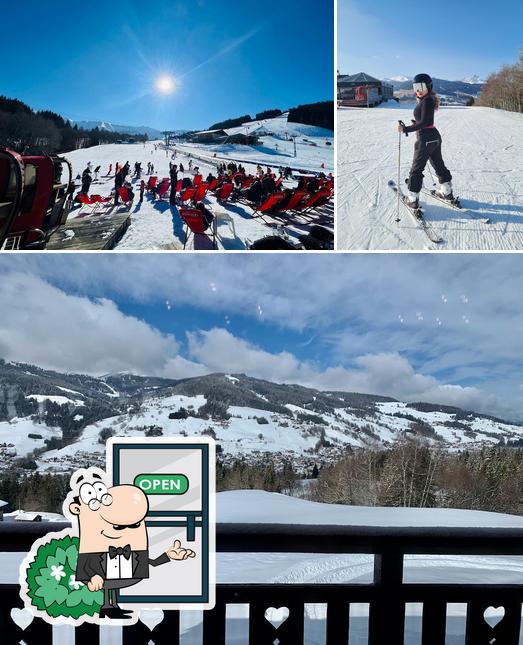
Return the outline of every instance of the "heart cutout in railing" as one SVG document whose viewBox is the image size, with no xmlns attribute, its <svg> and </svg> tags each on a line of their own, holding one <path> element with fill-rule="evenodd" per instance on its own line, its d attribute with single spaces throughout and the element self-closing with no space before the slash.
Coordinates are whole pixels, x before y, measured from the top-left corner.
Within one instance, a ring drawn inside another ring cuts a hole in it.
<svg viewBox="0 0 523 645">
<path fill-rule="evenodd" d="M 287 607 L 281 607 L 277 608 L 271 607 L 265 611 L 264 616 L 267 621 L 277 630 L 288 618 L 291 613 Z"/>
<path fill-rule="evenodd" d="M 494 629 L 503 619 L 505 615 L 505 611 L 504 607 L 494 607 L 490 606 L 485 610 L 484 615 L 484 620 L 490 627 Z"/>
<path fill-rule="evenodd" d="M 12 608 L 10 614 L 13 621 L 19 628 L 25 631 L 34 620 L 34 616 L 31 611 L 25 608 Z"/>
<path fill-rule="evenodd" d="M 159 609 L 141 609 L 140 611 L 139 620 L 148 627 L 151 632 L 152 632 L 154 628 L 162 622 L 164 618 L 164 612 Z"/>
</svg>

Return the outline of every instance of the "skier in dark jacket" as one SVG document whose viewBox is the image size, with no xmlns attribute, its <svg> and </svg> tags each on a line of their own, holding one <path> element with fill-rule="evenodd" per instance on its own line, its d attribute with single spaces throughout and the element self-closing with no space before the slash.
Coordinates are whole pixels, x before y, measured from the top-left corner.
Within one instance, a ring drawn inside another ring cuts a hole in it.
<svg viewBox="0 0 523 645">
<path fill-rule="evenodd" d="M 262 183 L 262 188 L 265 195 L 269 195 L 273 194 L 276 190 L 276 184 L 271 174 L 268 174 L 263 178 Z"/>
<path fill-rule="evenodd" d="M 433 90 L 432 78 L 426 74 L 417 74 L 413 80 L 413 85 L 417 99 L 417 104 L 413 114 L 415 118 L 410 126 L 398 123 L 398 131 L 405 133 L 416 132 L 417 136 L 414 152 L 414 157 L 408 181 L 408 187 L 409 191 L 407 205 L 413 208 L 419 207 L 419 195 L 423 182 L 423 172 L 428 160 L 433 167 L 440 183 L 440 188 L 436 193 L 438 197 L 450 201 L 454 199 L 451 182 L 452 175 L 445 165 L 441 152 L 442 139 L 440 134 L 434 125 L 434 112 L 439 108 L 439 99 Z"/>
<path fill-rule="evenodd" d="M 122 169 L 121 169 L 116 173 L 115 178 L 115 200 L 114 205 L 116 206 L 118 203 L 119 199 L 118 188 L 122 187 L 124 183 L 124 179 Z"/>
<path fill-rule="evenodd" d="M 259 203 L 261 200 L 264 194 L 263 188 L 260 180 L 256 179 L 249 188 L 245 191 L 245 198 L 249 201 L 253 203 Z"/>
<path fill-rule="evenodd" d="M 92 183 L 92 177 L 88 168 L 87 167 L 82 176 L 82 182 L 81 193 L 87 195 L 89 191 L 91 183 Z"/>
<path fill-rule="evenodd" d="M 170 182 L 171 180 L 170 189 L 170 204 L 175 206 L 176 202 L 176 197 L 178 177 L 177 170 L 177 165 L 173 164 L 170 171 Z"/>
</svg>

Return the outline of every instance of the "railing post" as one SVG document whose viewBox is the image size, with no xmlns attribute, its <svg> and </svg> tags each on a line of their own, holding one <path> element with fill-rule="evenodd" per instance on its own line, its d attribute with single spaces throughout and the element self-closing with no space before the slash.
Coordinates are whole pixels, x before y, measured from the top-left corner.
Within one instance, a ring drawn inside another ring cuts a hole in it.
<svg viewBox="0 0 523 645">
<path fill-rule="evenodd" d="M 151 629 L 139 620 L 136 624 L 123 628 L 122 645 L 144 645 L 152 641 L 156 645 L 179 645 L 180 639 L 179 627 L 180 623 L 180 616 L 178 611 L 164 610 L 164 616 L 162 621 Z"/>
<path fill-rule="evenodd" d="M 291 591 L 288 596 L 280 597 L 269 593 L 265 602 L 261 603 L 257 601 L 249 604 L 249 644 L 261 643 L 271 645 L 277 640 L 284 645 L 303 645 L 304 639 L 304 603 L 300 602 L 298 593 L 294 593 L 296 600 L 291 602 Z M 276 609 L 286 607 L 289 611 L 288 618 L 280 625 L 276 627 L 267 620 L 265 613 L 270 606 Z"/>
<path fill-rule="evenodd" d="M 397 549 L 374 555 L 374 583 L 376 591 L 376 599 L 370 603 L 369 614 L 369 645 L 404 645 L 405 603 L 402 597 L 403 569 L 403 553 Z"/>
<path fill-rule="evenodd" d="M 99 645 L 100 639 L 100 629 L 98 625 L 92 624 L 85 624 L 75 629 L 75 645 Z"/>
<path fill-rule="evenodd" d="M 226 604 L 218 599 L 213 610 L 203 611 L 203 645 L 225 645 L 226 633 Z"/>
<path fill-rule="evenodd" d="M 14 609 L 17 613 L 21 610 L 25 612 L 22 601 L 19 596 L 17 587 L 12 586 L 0 589 L 0 644 L 18 645 L 22 640 L 28 645 L 52 645 L 52 626 L 39 618 L 33 618 L 31 622 L 24 629 L 16 624 L 13 619 L 11 612 Z"/>
<path fill-rule="evenodd" d="M 332 601 L 328 602 L 327 607 L 326 645 L 347 645 L 349 638 L 349 618 L 350 604 L 346 601 L 341 600 L 337 601 Z"/>
<path fill-rule="evenodd" d="M 446 620 L 447 604 L 444 600 L 434 599 L 423 603 L 422 632 L 422 645 L 445 645 L 446 631 Z"/>
<path fill-rule="evenodd" d="M 505 611 L 503 618 L 493 628 L 485 621 L 484 614 L 487 609 L 491 606 L 488 601 L 476 601 L 468 603 L 467 611 L 466 632 L 466 645 L 510 645 L 519 643 L 520 636 L 522 603 L 519 601 L 505 601 L 501 599 L 497 601 L 493 598 L 493 606 L 498 607 L 503 607 Z"/>
</svg>

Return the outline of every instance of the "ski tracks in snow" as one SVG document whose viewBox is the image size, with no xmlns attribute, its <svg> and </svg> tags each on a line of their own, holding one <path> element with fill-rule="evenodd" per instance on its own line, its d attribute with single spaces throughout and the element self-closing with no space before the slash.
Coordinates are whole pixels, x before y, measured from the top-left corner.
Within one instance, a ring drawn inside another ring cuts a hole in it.
<svg viewBox="0 0 523 645">
<path fill-rule="evenodd" d="M 497 249 L 504 250 L 523 249 L 523 195 L 518 194 L 518 186 L 523 185 L 523 168 L 518 150 L 523 146 L 523 115 L 476 107 L 442 107 L 436 117 L 436 125 L 442 134 L 444 159 L 452 173 L 455 192 L 461 198 L 465 210 L 461 213 L 436 202 L 429 197 L 422 198 L 426 219 L 445 241 L 444 249 Z M 424 233 L 402 215 L 399 230 L 396 223 L 396 201 L 381 187 L 390 179 L 397 180 L 397 159 L 398 137 L 395 125 L 399 117 L 408 122 L 412 113 L 411 109 L 390 109 L 384 106 L 379 108 L 342 110 L 338 114 L 339 157 L 338 206 L 338 239 L 340 248 L 357 249 L 398 249 L 417 250 L 437 248 L 427 243 Z M 409 174 L 415 137 L 402 138 L 401 162 L 401 181 Z M 427 169 L 424 182 L 427 189 L 432 187 L 431 175 Z M 488 224 L 477 218 L 491 218 Z"/>
</svg>

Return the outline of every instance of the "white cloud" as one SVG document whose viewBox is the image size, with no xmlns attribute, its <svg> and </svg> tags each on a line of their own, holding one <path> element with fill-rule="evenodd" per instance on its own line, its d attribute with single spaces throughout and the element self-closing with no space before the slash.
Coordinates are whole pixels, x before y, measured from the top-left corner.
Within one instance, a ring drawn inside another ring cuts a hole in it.
<svg viewBox="0 0 523 645">
<path fill-rule="evenodd" d="M 372 366 L 357 363 L 364 356 L 398 356 L 414 367 L 400 391 L 416 398 L 442 396 L 445 402 L 474 401 L 479 390 L 496 394 L 518 412 L 520 369 L 523 359 L 523 300 L 518 296 L 523 290 L 522 255 L 491 255 L 487 263 L 482 255 L 339 255 L 333 256 L 247 255 L 135 255 L 125 254 L 92 256 L 28 255 L 0 256 L 0 291 L 11 282 L 10 272 L 24 273 L 23 287 L 4 301 L 7 305 L 29 289 L 38 291 L 45 280 L 56 288 L 83 295 L 95 306 L 106 301 L 138 303 L 143 310 L 170 301 L 172 316 L 181 315 L 186 308 L 194 313 L 201 311 L 219 327 L 226 315 L 231 321 L 230 329 L 245 328 L 249 352 L 244 348 L 243 359 L 257 366 L 259 374 L 287 380 L 318 384 L 318 372 L 326 380 L 362 389 L 376 388 L 381 377 L 381 394 L 397 395 L 395 381 L 372 370 Z M 138 352 L 136 359 L 119 350 L 118 363 L 131 363 L 150 374 L 199 374 L 208 356 L 188 356 L 196 362 L 182 363 L 177 347 L 168 343 L 169 349 L 147 357 Z M 264 334 L 271 334 L 275 327 L 286 330 L 285 337 L 291 339 L 293 355 L 287 346 L 273 357 L 265 351 Z M 245 371 L 232 351 L 222 352 L 225 365 L 234 359 L 238 371 Z M 308 361 L 321 353 L 322 371 Z M 209 368 L 224 371 L 217 354 Z M 23 352 L 27 334 L 19 334 L 19 351 Z M 388 370 L 402 367 L 389 359 Z M 311 347 L 301 341 L 306 337 L 315 339 Z M 493 399 L 482 394 L 483 408 Z M 68 357 L 64 354 L 60 364 L 67 367 Z"/>
<path fill-rule="evenodd" d="M 0 286 L 0 354 L 4 359 L 31 363 L 47 368 L 65 371 L 95 374 L 127 370 L 145 374 L 156 374 L 175 360 L 179 347 L 174 336 L 163 334 L 145 322 L 123 314 L 111 300 L 105 299 L 94 300 L 84 297 L 69 295 L 35 276 L 13 273 Z"/>
<path fill-rule="evenodd" d="M 188 334 L 190 356 L 207 366 L 210 371 L 238 373 L 245 373 L 253 377 L 286 383 L 295 383 L 324 390 L 352 391 L 386 395 L 406 401 L 422 401 L 445 404 L 492 413 L 497 401 L 495 397 L 473 387 L 463 387 L 441 382 L 432 377 L 416 372 L 406 358 L 396 353 L 365 354 L 356 358 L 352 370 L 339 366 L 322 370 L 310 362 L 300 360 L 289 352 L 270 353 L 242 339 L 235 337 L 225 329 L 216 328 Z"/>
</svg>

